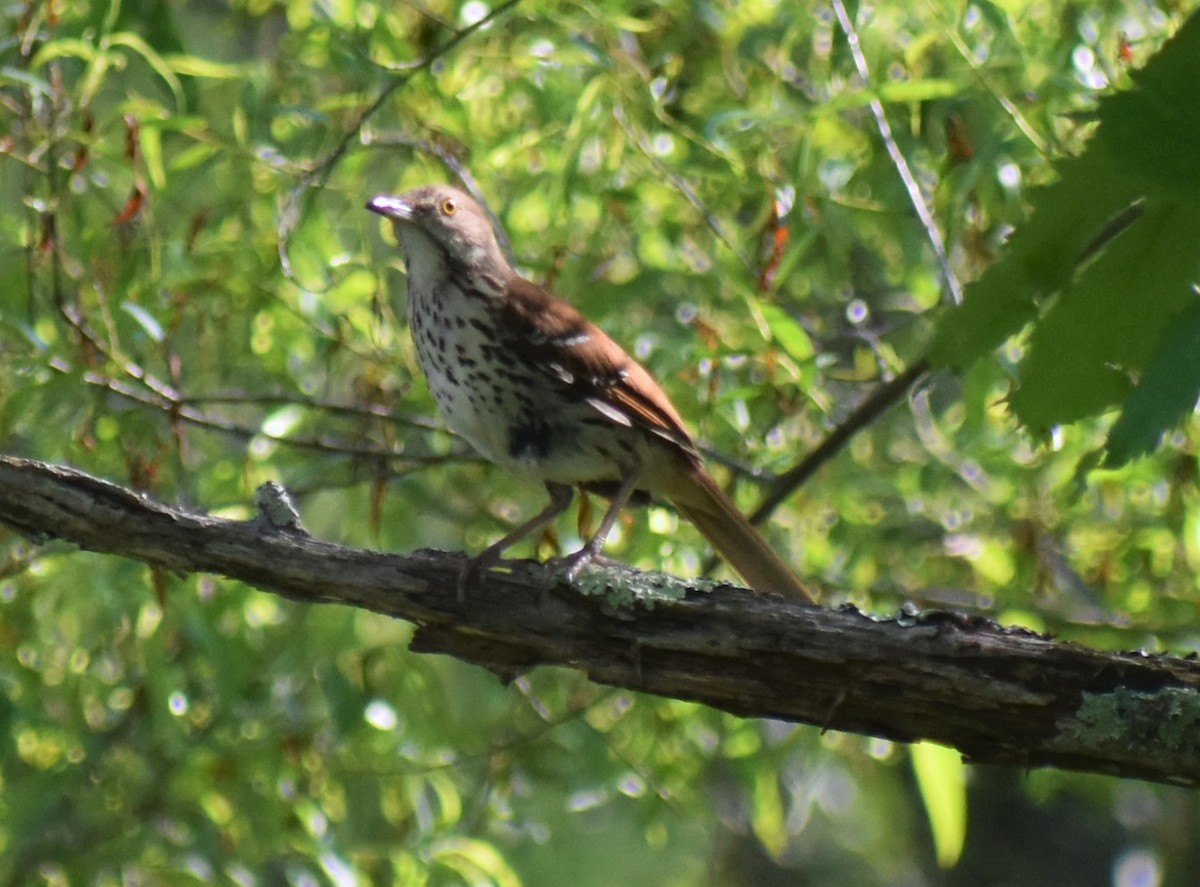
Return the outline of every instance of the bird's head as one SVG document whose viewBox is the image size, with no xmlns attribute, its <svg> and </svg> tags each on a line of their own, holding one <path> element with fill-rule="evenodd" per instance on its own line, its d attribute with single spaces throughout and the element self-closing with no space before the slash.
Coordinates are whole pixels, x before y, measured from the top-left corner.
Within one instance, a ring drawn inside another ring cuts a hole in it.
<svg viewBox="0 0 1200 887">
<path fill-rule="evenodd" d="M 447 185 L 431 185 L 412 190 L 400 195 L 379 195 L 368 201 L 365 208 L 392 221 L 397 235 L 405 250 L 410 273 L 418 271 L 413 265 L 426 260 L 436 261 L 443 265 L 493 273 L 509 269 L 487 214 L 477 202 L 464 192 Z"/>
</svg>

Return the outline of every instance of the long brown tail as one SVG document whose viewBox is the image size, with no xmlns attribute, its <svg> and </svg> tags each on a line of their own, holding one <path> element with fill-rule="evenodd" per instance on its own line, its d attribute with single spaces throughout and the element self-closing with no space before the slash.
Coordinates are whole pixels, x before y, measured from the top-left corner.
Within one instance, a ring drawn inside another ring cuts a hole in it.
<svg viewBox="0 0 1200 887">
<path fill-rule="evenodd" d="M 673 484 L 667 497 L 701 532 L 728 563 L 757 591 L 779 594 L 815 604 L 813 599 L 790 568 L 775 552 L 704 469 L 698 466 L 687 475 L 687 482 Z"/>
</svg>

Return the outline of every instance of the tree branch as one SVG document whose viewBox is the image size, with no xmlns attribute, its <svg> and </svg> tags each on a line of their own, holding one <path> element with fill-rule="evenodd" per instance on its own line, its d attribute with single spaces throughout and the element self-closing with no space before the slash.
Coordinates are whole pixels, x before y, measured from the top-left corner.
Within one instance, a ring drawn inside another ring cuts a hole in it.
<svg viewBox="0 0 1200 887">
<path fill-rule="evenodd" d="M 73 469 L 0 455 L 0 522 L 35 539 L 59 537 L 88 550 L 117 554 L 178 571 L 218 573 L 298 601 L 348 604 L 414 622 L 414 650 L 449 654 L 508 676 L 543 663 L 580 669 L 599 682 L 708 704 L 739 715 L 771 717 L 904 741 L 927 739 L 955 747 L 976 762 L 1031 767 L 1047 765 L 1200 787 L 1200 665 L 1189 659 L 1097 651 L 946 612 L 879 620 L 850 609 L 823 610 L 726 586 L 704 590 L 671 578 L 624 569 L 587 573 L 580 583 L 589 593 L 563 585 L 547 568 L 521 562 L 506 573 L 490 573 L 459 603 L 454 586 L 464 556 L 424 551 L 402 556 L 354 549 L 309 538 L 271 504 L 254 521 L 233 521 L 182 511 Z"/>
</svg>

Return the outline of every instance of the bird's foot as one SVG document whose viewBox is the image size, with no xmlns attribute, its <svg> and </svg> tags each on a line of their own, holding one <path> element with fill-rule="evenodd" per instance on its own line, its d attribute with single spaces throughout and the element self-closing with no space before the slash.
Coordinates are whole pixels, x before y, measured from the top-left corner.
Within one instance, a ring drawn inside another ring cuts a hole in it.
<svg viewBox="0 0 1200 887">
<path fill-rule="evenodd" d="M 590 564 L 605 565 L 617 565 L 619 562 L 602 554 L 590 545 L 585 545 L 574 553 L 555 560 L 553 564 L 556 569 L 560 570 L 564 579 L 570 583 L 574 583 L 584 567 Z"/>
<path fill-rule="evenodd" d="M 534 564 L 538 562 L 523 559 L 507 560 L 501 556 L 503 550 L 493 546 L 470 558 L 464 563 L 457 577 L 457 598 L 459 603 L 465 603 L 468 592 L 480 582 L 483 575 L 494 568 L 506 564 Z M 557 573 L 569 583 L 574 583 L 578 576 L 587 565 L 620 566 L 621 562 L 601 554 L 596 547 L 586 544 L 582 548 L 568 555 L 545 562 L 545 566 Z"/>
</svg>

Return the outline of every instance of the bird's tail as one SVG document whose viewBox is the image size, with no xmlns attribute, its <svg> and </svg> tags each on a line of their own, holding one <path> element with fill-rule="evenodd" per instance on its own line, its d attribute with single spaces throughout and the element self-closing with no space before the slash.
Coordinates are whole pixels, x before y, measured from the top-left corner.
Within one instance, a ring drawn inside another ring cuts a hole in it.
<svg viewBox="0 0 1200 887">
<path fill-rule="evenodd" d="M 666 494 L 671 502 L 694 524 L 717 551 L 755 591 L 776 593 L 812 604 L 816 603 L 791 569 L 774 551 L 706 471 L 698 466 L 688 475 L 689 483 L 676 485 Z"/>
</svg>

